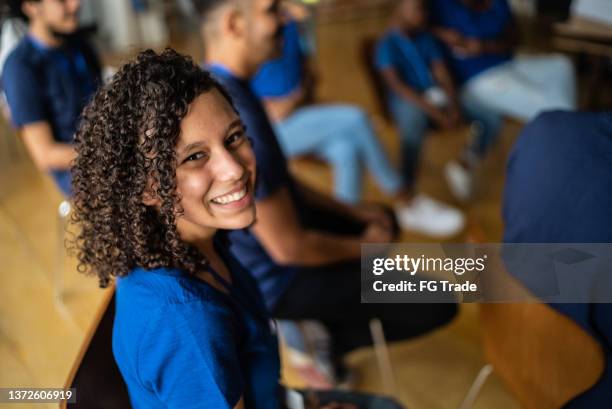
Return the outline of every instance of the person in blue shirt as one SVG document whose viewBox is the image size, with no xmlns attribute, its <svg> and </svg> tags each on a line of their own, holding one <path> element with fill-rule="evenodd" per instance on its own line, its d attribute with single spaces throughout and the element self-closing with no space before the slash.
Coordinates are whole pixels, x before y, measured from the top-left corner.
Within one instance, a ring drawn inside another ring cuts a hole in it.
<svg viewBox="0 0 612 409">
<path fill-rule="evenodd" d="M 28 32 L 7 58 L 3 68 L 1 81 L 6 97 L 12 122 L 19 132 L 28 151 L 37 167 L 50 174 L 65 195 L 70 196 L 70 164 L 75 154 L 71 144 L 80 112 L 101 81 L 101 70 L 97 55 L 78 31 L 78 14 L 80 0 L 23 0 L 11 2 L 15 13 L 20 12 L 28 21 Z"/>
<path fill-rule="evenodd" d="M 194 2 L 200 15 L 205 47 L 205 66 L 212 71 L 233 98 L 237 109 L 248 130 L 258 162 L 255 198 L 258 219 L 250 228 L 229 232 L 231 252 L 257 280 L 267 305 L 274 317 L 293 320 L 314 319 L 323 322 L 330 332 L 338 368 L 342 367 L 342 357 L 347 352 L 372 343 L 369 326 L 370 319 L 379 318 L 390 341 L 400 340 L 425 333 L 451 320 L 457 310 L 455 304 L 404 304 L 400 305 L 362 304 L 360 296 L 361 243 L 387 243 L 395 237 L 394 221 L 391 213 L 380 206 L 371 204 L 349 205 L 341 203 L 304 185 L 290 175 L 285 158 L 263 107 L 248 83 L 262 63 L 280 52 L 282 31 L 279 0 L 248 0 L 244 1 L 222 0 Z"/>
<path fill-rule="evenodd" d="M 527 122 L 544 110 L 563 109 L 573 110 L 576 106 L 576 83 L 573 66 L 567 57 L 560 55 L 515 55 L 515 48 L 518 42 L 515 22 L 508 4 L 507 0 L 433 0 L 431 4 L 431 19 L 437 35 L 444 43 L 450 60 L 453 73 L 463 87 L 462 92 L 467 97 L 488 106 L 502 114 Z"/>
<path fill-rule="evenodd" d="M 430 122 L 442 129 L 457 127 L 464 117 L 471 122 L 472 141 L 459 158 L 448 163 L 445 169 L 449 186 L 456 197 L 463 201 L 469 199 L 474 189 L 472 173 L 478 162 L 497 138 L 503 117 L 476 101 L 458 96 L 443 57 L 441 47 L 427 26 L 427 13 L 424 0 L 402 0 L 397 4 L 392 25 L 378 42 L 375 54 L 375 66 L 379 70 L 388 90 L 387 97 L 389 109 L 400 132 L 402 147 L 402 159 L 403 173 L 411 179 L 415 180 L 424 139 Z"/>
<path fill-rule="evenodd" d="M 612 111 L 596 112 L 574 112 L 554 111 L 539 115 L 532 123 L 528 124 L 515 144 L 508 160 L 503 205 L 504 243 L 612 243 L 612 148 Z M 601 344 L 607 364 L 602 376 L 593 387 L 574 399 L 563 408 L 571 409 L 607 408 L 612 399 L 612 304 L 577 304 L 552 304 L 553 307 L 576 322 Z"/>
<path fill-rule="evenodd" d="M 112 344 L 113 354 L 126 384 L 133 408 L 225 408 L 229 409 L 280 408 L 285 406 L 285 398 L 279 385 L 280 369 L 277 338 L 255 281 L 227 249 L 231 239 L 226 232 L 247 227 L 255 221 L 255 194 L 256 160 L 245 127 L 225 90 L 205 71 L 188 58 L 169 49 L 160 54 L 147 50 L 121 68 L 108 85 L 100 89 L 86 108 L 75 139 L 76 156 L 73 169 L 74 220 L 80 228 L 73 244 L 77 250 L 81 271 L 97 275 L 102 287 L 114 280 L 116 287 L 116 307 Z M 363 408 L 400 409 L 394 401 L 374 396 L 325 392 L 317 396 L 322 407 L 344 409 L 356 407 L 331 402 L 353 402 Z"/>
<path fill-rule="evenodd" d="M 360 202 L 365 167 L 371 172 L 380 187 L 395 200 L 397 220 L 402 228 L 435 236 L 442 235 L 453 236 L 463 225 L 463 218 L 457 210 L 433 200 L 422 193 L 416 195 L 414 174 L 400 174 L 390 162 L 366 113 L 360 107 L 344 104 L 308 104 L 310 70 L 308 58 L 301 40 L 298 23 L 291 17 L 283 29 L 284 39 L 281 56 L 265 63 L 251 81 L 252 89 L 262 101 L 270 118 L 274 121 L 274 128 L 284 152 L 289 158 L 311 153 L 330 163 L 334 177 L 334 193 L 337 198 L 348 203 Z"/>
</svg>

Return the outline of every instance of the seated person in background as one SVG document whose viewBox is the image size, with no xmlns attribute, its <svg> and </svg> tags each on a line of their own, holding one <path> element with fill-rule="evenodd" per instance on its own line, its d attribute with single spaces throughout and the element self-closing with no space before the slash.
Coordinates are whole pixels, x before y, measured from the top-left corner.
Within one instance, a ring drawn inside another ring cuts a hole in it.
<svg viewBox="0 0 612 409">
<path fill-rule="evenodd" d="M 308 93 L 308 63 L 306 54 L 301 46 L 299 29 L 296 21 L 291 21 L 284 27 L 284 42 L 281 56 L 264 64 L 251 82 L 253 90 L 262 100 L 269 116 L 273 120 L 276 134 L 285 154 L 290 157 L 308 154 L 315 154 L 330 163 L 333 171 L 335 196 L 344 202 L 356 203 L 361 200 L 364 175 L 363 165 L 369 170 L 384 192 L 395 198 L 398 221 L 402 228 L 436 236 L 450 236 L 455 234 L 463 227 L 463 217 L 458 211 L 421 194 L 415 196 L 413 190 L 414 181 L 412 175 L 402 178 L 390 162 L 365 112 L 357 106 L 334 104 L 307 104 L 305 98 Z"/>
<path fill-rule="evenodd" d="M 226 231 L 246 228 L 255 221 L 255 157 L 242 122 L 225 90 L 204 70 L 172 50 L 157 54 L 149 49 L 121 68 L 109 84 L 101 89 L 84 111 L 83 120 L 76 135 L 76 156 L 73 169 L 75 220 L 81 229 L 76 241 L 81 270 L 96 275 L 103 287 L 116 279 L 116 310 L 113 331 L 113 354 L 127 386 L 133 409 L 225 408 L 248 409 L 286 407 L 279 382 L 280 366 L 278 343 L 261 295 L 252 277 L 228 252 Z M 399 405 L 389 399 L 368 395 L 329 391 L 314 394 L 321 406 L 330 409 L 400 409 Z"/>
<path fill-rule="evenodd" d="M 502 119 L 500 115 L 473 100 L 458 97 L 453 82 L 443 59 L 442 51 L 435 38 L 427 29 L 427 14 L 423 0 L 400 0 L 394 15 L 394 23 L 377 45 L 375 63 L 389 89 L 388 96 L 389 109 L 400 132 L 403 173 L 411 180 L 415 180 L 423 143 L 429 122 L 443 129 L 448 129 L 459 125 L 463 116 L 472 122 L 472 141 L 458 159 L 448 163 L 445 170 L 451 191 L 461 200 L 468 200 L 473 190 L 472 173 L 477 163 L 484 155 L 497 137 L 501 126 Z"/>
<path fill-rule="evenodd" d="M 13 50 L 19 42 L 27 33 L 27 25 L 20 15 L 13 15 L 13 12 L 9 7 L 7 19 L 1 20 L 3 18 L 1 9 L 0 12 L 0 21 L 2 21 L 0 29 L 0 79 L 4 65 L 4 64 L 8 56 Z M 10 113 L 6 104 L 6 98 L 0 82 L 0 108 L 4 117 L 10 122 Z"/>
<path fill-rule="evenodd" d="M 514 50 L 517 44 L 516 23 L 506 0 L 432 0 L 431 5 L 431 17 L 437 36 L 445 43 L 454 75 L 463 86 L 462 93 L 464 97 L 489 107 L 504 115 L 523 121 L 529 121 L 544 110 L 557 109 L 576 109 L 576 88 L 574 70 L 571 62 L 567 57 L 560 55 L 552 55 L 514 56 Z"/>
<path fill-rule="evenodd" d="M 577 113 L 557 111 L 543 114 L 525 128 L 515 145 L 508 161 L 503 212 L 505 228 L 504 243 L 612 243 L 612 111 L 596 113 Z M 576 409 L 607 408 L 612 400 L 612 310 L 612 304 L 555 304 L 551 306 L 574 320 L 601 343 L 607 362 L 605 372 L 597 384 L 563 408 Z M 604 272 L 609 277 L 609 270 Z"/>
<path fill-rule="evenodd" d="M 237 109 L 248 130 L 258 162 L 258 181 L 255 197 L 257 220 L 249 229 L 236 230 L 229 233 L 231 252 L 256 278 L 273 317 L 293 320 L 310 319 L 318 320 L 326 326 L 331 336 L 337 367 L 341 370 L 343 353 L 372 343 L 369 328 L 369 320 L 376 317 L 381 320 L 389 341 L 401 340 L 427 332 L 451 320 L 457 311 L 455 304 L 361 304 L 361 243 L 387 243 L 395 237 L 393 215 L 380 206 L 343 204 L 302 184 L 290 175 L 285 158 L 263 107 L 251 90 L 249 82 L 262 63 L 280 52 L 282 30 L 279 0 L 201 0 L 194 2 L 200 14 L 205 47 L 205 62 L 233 98 Z"/>
<path fill-rule="evenodd" d="M 78 12 L 80 4 L 78 0 L 20 0 L 11 4 L 28 19 L 28 33 L 7 58 L 2 73 L 2 87 L 5 91 L 12 122 L 19 129 L 25 145 L 34 162 L 41 170 L 50 172 L 58 186 L 66 196 L 70 196 L 70 177 L 69 166 L 75 154 L 71 144 L 79 114 L 101 81 L 100 66 L 96 53 L 78 33 Z"/>
</svg>

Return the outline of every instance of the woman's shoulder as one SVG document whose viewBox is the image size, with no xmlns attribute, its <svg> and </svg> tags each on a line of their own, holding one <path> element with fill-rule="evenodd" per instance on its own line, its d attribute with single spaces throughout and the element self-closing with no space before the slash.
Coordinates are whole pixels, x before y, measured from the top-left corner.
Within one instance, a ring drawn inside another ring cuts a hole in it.
<svg viewBox="0 0 612 409">
<path fill-rule="evenodd" d="M 116 294 L 118 313 L 123 309 L 139 309 L 143 311 L 150 311 L 164 307 L 177 306 L 198 303 L 218 304 L 223 301 L 222 295 L 205 282 L 181 270 L 166 267 L 149 270 L 139 267 L 134 269 L 127 275 L 117 279 L 116 288 Z"/>
</svg>

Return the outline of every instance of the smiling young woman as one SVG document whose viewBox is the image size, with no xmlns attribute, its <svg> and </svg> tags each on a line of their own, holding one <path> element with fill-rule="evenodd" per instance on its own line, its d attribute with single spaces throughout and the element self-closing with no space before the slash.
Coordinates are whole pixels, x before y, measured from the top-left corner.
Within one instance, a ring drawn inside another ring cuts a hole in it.
<svg viewBox="0 0 612 409">
<path fill-rule="evenodd" d="M 81 229 L 75 241 L 81 271 L 97 275 L 103 287 L 116 277 L 116 315 L 113 333 L 113 351 L 135 408 L 180 407 L 279 407 L 279 375 L 278 344 L 256 286 L 249 274 L 228 254 L 221 231 L 248 227 L 256 219 L 252 195 L 255 179 L 255 159 L 243 125 L 223 88 L 189 59 L 167 49 L 162 55 L 147 50 L 122 68 L 107 86 L 100 90 L 85 110 L 76 138 L 77 157 L 73 166 L 75 211 L 74 220 Z"/>
<path fill-rule="evenodd" d="M 80 271 L 97 275 L 102 287 L 116 281 L 116 309 L 113 330 L 113 353 L 126 384 L 133 408 L 279 408 L 287 406 L 279 384 L 280 366 L 277 337 L 256 283 L 249 273 L 230 255 L 225 231 L 248 228 L 255 220 L 254 190 L 255 178 L 255 157 L 243 125 L 228 94 L 211 76 L 188 59 L 171 50 L 161 53 L 146 51 L 120 69 L 111 82 L 100 90 L 85 110 L 76 138 L 77 156 L 72 170 L 75 208 L 73 220 L 81 229 L 73 244 L 77 249 Z M 352 402 L 363 408 L 398 409 L 396 402 L 380 397 L 329 391 L 316 393 L 317 402 L 327 409 L 349 409 L 357 406 L 335 402 Z"/>
</svg>

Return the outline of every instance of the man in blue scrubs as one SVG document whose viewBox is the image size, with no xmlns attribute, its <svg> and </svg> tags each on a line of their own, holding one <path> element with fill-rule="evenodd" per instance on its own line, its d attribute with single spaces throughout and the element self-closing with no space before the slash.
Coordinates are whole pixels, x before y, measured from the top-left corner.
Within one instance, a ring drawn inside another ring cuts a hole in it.
<svg viewBox="0 0 612 409">
<path fill-rule="evenodd" d="M 70 195 L 70 164 L 75 155 L 71 142 L 80 113 L 101 80 L 99 63 L 96 53 L 77 32 L 80 0 L 24 0 L 13 2 L 12 6 L 28 20 L 28 33 L 8 56 L 2 72 L 2 87 L 5 92 L 13 125 L 18 129 L 26 147 L 37 167 L 51 174 L 58 186 L 65 195 Z"/>
<path fill-rule="evenodd" d="M 289 173 L 286 161 L 264 109 L 250 87 L 249 81 L 264 61 L 278 54 L 281 45 L 280 0 L 209 0 L 195 2 L 201 15 L 206 55 L 206 65 L 228 90 L 252 140 L 257 162 L 257 187 L 255 192 L 257 220 L 249 230 L 229 232 L 231 252 L 256 278 L 268 307 L 275 318 L 319 320 L 329 328 L 339 367 L 343 353 L 372 343 L 368 322 L 373 318 L 381 319 L 389 341 L 404 339 L 421 334 L 448 322 L 456 312 L 455 304 L 361 304 L 360 269 L 361 243 L 385 243 L 394 238 L 393 218 L 379 206 L 347 206 L 309 188 L 293 178 Z"/>
<path fill-rule="evenodd" d="M 456 79 L 462 84 L 465 96 L 503 114 L 522 121 L 529 121 L 545 110 L 558 109 L 576 109 L 576 86 L 573 66 L 567 57 L 560 55 L 514 55 L 517 40 L 516 25 L 507 0 L 433 0 L 431 4 L 432 23 L 436 26 L 436 34 L 445 44 Z"/>
<path fill-rule="evenodd" d="M 527 126 L 517 141 L 508 161 L 503 213 L 505 226 L 504 243 L 612 243 L 612 111 L 597 113 L 574 113 L 557 111 L 543 114 Z M 608 408 L 612 397 L 612 304 L 555 304 L 551 306 L 575 321 L 601 344 L 608 363 L 601 379 L 590 389 L 563 408 L 574 409 Z"/>
</svg>

